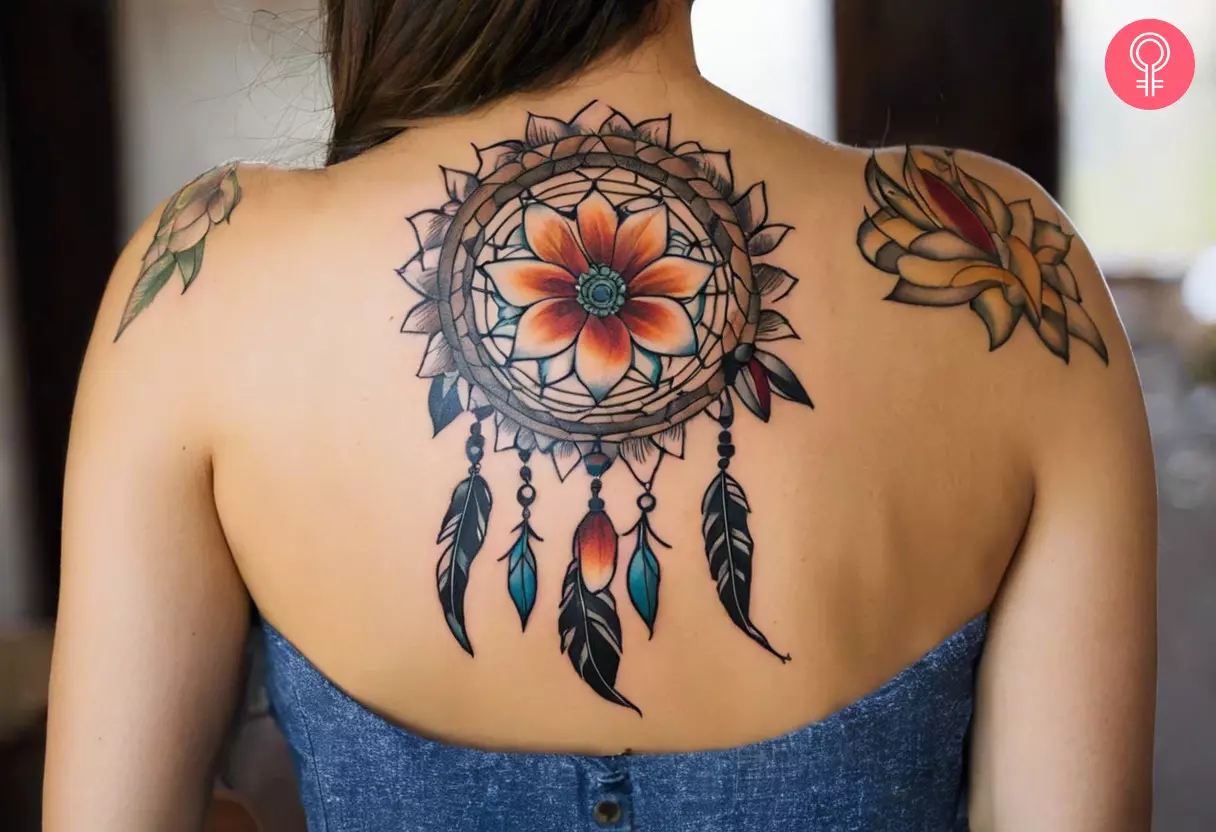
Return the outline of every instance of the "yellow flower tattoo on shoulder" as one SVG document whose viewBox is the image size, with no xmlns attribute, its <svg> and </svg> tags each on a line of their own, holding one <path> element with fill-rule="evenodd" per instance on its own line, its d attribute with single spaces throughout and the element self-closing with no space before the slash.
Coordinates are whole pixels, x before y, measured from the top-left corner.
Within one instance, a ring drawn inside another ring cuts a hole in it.
<svg viewBox="0 0 1216 832">
<path fill-rule="evenodd" d="M 116 341 L 137 316 L 149 305 L 175 272 L 180 275 L 185 292 L 199 274 L 202 266 L 206 237 L 217 224 L 229 221 L 241 198 L 237 163 L 229 163 L 207 172 L 185 186 L 170 199 L 162 212 L 154 238 L 143 258 L 140 273 L 131 291 L 115 337 Z"/>
<path fill-rule="evenodd" d="M 900 173 L 888 173 L 873 154 L 866 167 L 866 185 L 877 207 L 859 227 L 858 246 L 869 263 L 899 278 L 887 299 L 911 305 L 943 307 L 969 304 L 986 325 L 993 351 L 1007 342 L 1020 320 L 1025 319 L 1050 351 L 1068 363 L 1072 337 L 1089 345 L 1105 363 L 1109 363 L 1107 350 L 1096 324 L 1083 307 L 1077 281 L 1066 261 L 1073 237 L 1058 224 L 1036 216 L 1030 199 L 1007 202 L 990 185 L 968 174 L 959 165 L 954 152 L 907 147 Z"/>
</svg>

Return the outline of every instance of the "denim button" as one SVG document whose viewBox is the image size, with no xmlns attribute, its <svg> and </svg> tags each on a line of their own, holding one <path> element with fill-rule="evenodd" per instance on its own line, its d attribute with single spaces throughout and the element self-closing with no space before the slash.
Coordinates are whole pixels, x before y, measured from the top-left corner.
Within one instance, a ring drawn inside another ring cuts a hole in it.
<svg viewBox="0 0 1216 832">
<path fill-rule="evenodd" d="M 610 826 L 615 824 L 620 820 L 622 812 L 620 804 L 614 800 L 601 800 L 595 806 L 593 812 L 593 817 L 597 824 L 601 826 Z"/>
</svg>

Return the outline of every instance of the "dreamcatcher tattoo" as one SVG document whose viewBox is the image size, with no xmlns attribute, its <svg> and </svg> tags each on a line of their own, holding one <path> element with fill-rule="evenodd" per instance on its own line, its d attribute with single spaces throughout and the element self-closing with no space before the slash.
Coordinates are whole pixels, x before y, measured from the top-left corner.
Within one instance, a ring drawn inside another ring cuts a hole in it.
<svg viewBox="0 0 1216 832">
<path fill-rule="evenodd" d="M 494 449 L 519 456 L 518 523 L 504 560 L 507 589 L 525 629 L 537 598 L 538 547 L 545 542 L 533 527 L 533 462 L 548 456 L 563 483 L 581 466 L 589 480 L 588 510 L 575 530 L 558 613 L 560 644 L 579 676 L 604 700 L 642 712 L 615 688 L 622 648 L 621 622 L 611 586 L 619 564 L 622 534 L 633 541 L 624 580 L 631 603 L 653 638 L 660 597 L 660 550 L 668 547 L 652 527 L 656 476 L 664 459 L 684 456 L 686 422 L 704 413 L 718 422 L 718 469 L 703 496 L 703 534 L 709 567 L 722 603 L 734 624 L 767 651 L 787 661 L 750 619 L 753 546 L 746 493 L 729 471 L 736 450 L 732 430 L 738 405 L 767 422 L 776 397 L 811 407 L 811 400 L 789 366 L 766 346 L 797 335 L 784 315 L 769 307 L 794 289 L 797 279 L 776 266 L 757 261 L 775 250 L 792 227 L 769 222 L 764 183 L 737 191 L 728 152 L 709 151 L 696 142 L 670 144 L 671 116 L 633 123 L 617 111 L 594 102 L 569 121 L 530 115 L 523 137 L 479 149 L 476 173 L 442 169 L 448 196 L 445 206 L 410 216 L 418 251 L 398 272 L 423 299 L 409 311 L 402 332 L 429 336 L 417 376 L 430 380 L 428 407 L 436 435 L 467 412 L 473 416 L 465 446 L 468 474 L 455 488 L 438 536 L 437 590 L 447 625 L 462 649 L 474 654 L 463 611 L 470 569 L 485 540 L 494 498 L 481 472 L 491 429 Z M 602 476 L 614 465 L 625 465 L 639 485 L 637 523 L 619 533 L 600 494 Z"/>
</svg>

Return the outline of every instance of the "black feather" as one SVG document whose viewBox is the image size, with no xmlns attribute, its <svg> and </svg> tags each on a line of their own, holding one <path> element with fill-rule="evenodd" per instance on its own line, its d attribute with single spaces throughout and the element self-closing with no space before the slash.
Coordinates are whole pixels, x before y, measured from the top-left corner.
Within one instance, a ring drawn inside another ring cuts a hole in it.
<svg viewBox="0 0 1216 832">
<path fill-rule="evenodd" d="M 449 508 L 443 520 L 437 542 L 446 544 L 437 565 L 437 588 L 448 627 L 462 647 L 472 656 L 473 650 L 465 629 L 464 612 L 464 600 L 471 564 L 484 543 L 492 501 L 491 493 L 486 481 L 475 473 L 460 483 L 453 492 Z"/>
<path fill-rule="evenodd" d="M 753 541 L 749 531 L 747 519 L 750 510 L 745 493 L 739 483 L 722 469 L 714 478 L 705 493 L 703 500 L 703 534 L 711 576 L 716 580 L 719 597 L 732 621 L 751 638 L 783 661 L 789 661 L 789 656 L 777 652 L 750 619 L 750 594 L 752 573 Z"/>
<path fill-rule="evenodd" d="M 641 711 L 615 688 L 622 650 L 621 626 L 614 598 L 607 588 L 598 593 L 588 591 L 582 579 L 579 561 L 576 557 L 571 562 L 564 579 L 558 625 L 562 651 L 568 655 L 575 670 L 588 686 L 607 701 L 629 708 L 641 715 Z"/>
</svg>

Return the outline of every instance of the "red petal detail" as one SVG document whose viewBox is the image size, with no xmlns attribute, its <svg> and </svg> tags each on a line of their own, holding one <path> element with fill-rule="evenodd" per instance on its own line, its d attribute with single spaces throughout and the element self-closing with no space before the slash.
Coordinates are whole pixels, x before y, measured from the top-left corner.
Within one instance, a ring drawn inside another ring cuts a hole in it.
<svg viewBox="0 0 1216 832">
<path fill-rule="evenodd" d="M 680 303 L 669 298 L 642 296 L 628 299 L 618 314 L 623 321 L 634 341 L 641 346 L 658 354 L 680 356 L 696 354 L 697 344 L 695 331 L 688 313 Z"/>
<path fill-rule="evenodd" d="M 511 356 L 512 360 L 543 358 L 555 355 L 570 345 L 579 334 L 587 318 L 587 314 L 575 299 L 558 298 L 541 301 L 527 308 L 521 316 L 517 328 Z"/>
<path fill-rule="evenodd" d="M 656 260 L 639 272 L 628 284 L 627 291 L 630 296 L 639 295 L 655 295 L 686 299 L 694 297 L 701 291 L 714 269 L 713 265 L 706 262 L 678 256 L 664 256 Z"/>
<path fill-rule="evenodd" d="M 578 229 L 589 260 L 594 263 L 603 264 L 611 263 L 618 226 L 617 210 L 598 190 L 594 190 L 578 205 L 577 212 Z"/>
<path fill-rule="evenodd" d="M 921 170 L 929 196 L 935 207 L 945 214 L 947 219 L 964 239 L 990 254 L 997 252 L 995 246 L 983 222 L 945 182 L 930 172 Z"/>
<path fill-rule="evenodd" d="M 576 276 L 588 271 L 588 261 L 582 250 L 571 222 L 549 206 L 537 203 L 528 206 L 524 212 L 524 228 L 526 241 L 534 254 L 543 260 L 563 267 Z"/>
<path fill-rule="evenodd" d="M 614 314 L 603 318 L 588 316 L 579 336 L 575 354 L 575 373 L 597 402 L 603 399 L 627 372 L 632 361 L 632 345 L 629 332 L 624 322 Z"/>
<path fill-rule="evenodd" d="M 590 592 L 597 593 L 608 587 L 614 575 L 617 563 L 619 538 L 608 515 L 601 511 L 593 511 L 586 514 L 575 532 L 573 545 L 574 555 L 579 561 L 583 581 Z"/>
<path fill-rule="evenodd" d="M 487 263 L 484 268 L 500 294 L 507 303 L 519 307 L 525 307 L 542 300 L 555 297 L 573 298 L 575 294 L 575 277 L 564 268 L 544 261 L 531 259 L 509 259 Z"/>
<path fill-rule="evenodd" d="M 757 396 L 762 412 L 766 415 L 771 412 L 771 390 L 766 370 L 754 356 L 748 363 L 747 368 L 755 385 Z"/>
<path fill-rule="evenodd" d="M 669 234 L 667 208 L 662 205 L 630 214 L 620 225 L 611 266 L 626 282 L 648 265 L 657 259 L 666 251 Z"/>
</svg>

